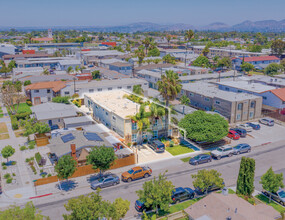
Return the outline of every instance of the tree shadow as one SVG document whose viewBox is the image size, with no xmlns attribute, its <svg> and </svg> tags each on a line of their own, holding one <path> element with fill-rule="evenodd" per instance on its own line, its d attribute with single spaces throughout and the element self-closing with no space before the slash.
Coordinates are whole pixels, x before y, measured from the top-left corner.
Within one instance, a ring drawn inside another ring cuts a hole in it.
<svg viewBox="0 0 285 220">
<path fill-rule="evenodd" d="M 104 177 L 109 175 L 112 173 L 110 172 L 105 172 L 100 175 L 100 173 L 97 173 L 86 178 L 88 183 L 90 183 L 90 184 L 94 181 L 99 179 L 100 177 Z"/>
<path fill-rule="evenodd" d="M 56 186 L 57 189 L 68 192 L 69 191 L 70 191 L 74 189 L 78 186 L 78 183 L 72 180 L 67 180 L 69 181 L 62 181 L 58 184 Z"/>
</svg>

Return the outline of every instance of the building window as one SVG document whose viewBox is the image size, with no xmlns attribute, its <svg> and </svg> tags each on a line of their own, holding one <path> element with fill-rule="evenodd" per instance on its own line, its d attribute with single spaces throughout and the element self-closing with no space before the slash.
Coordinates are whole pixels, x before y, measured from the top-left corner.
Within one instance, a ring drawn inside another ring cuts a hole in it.
<svg viewBox="0 0 285 220">
<path fill-rule="evenodd" d="M 48 101 L 51 101 L 51 97 L 48 97 Z"/>
<path fill-rule="evenodd" d="M 155 119 L 154 126 L 157 126 L 158 124 L 158 119 Z"/>
<path fill-rule="evenodd" d="M 116 117 L 114 116 L 111 118 L 114 120 L 116 120 Z"/>
<path fill-rule="evenodd" d="M 137 140 L 137 134 L 132 134 L 132 142 L 136 142 Z"/>
<path fill-rule="evenodd" d="M 157 131 L 153 131 L 153 137 L 154 139 L 158 138 L 158 131 L 156 130 Z"/>
<path fill-rule="evenodd" d="M 69 95 L 70 93 L 68 91 L 63 93 L 66 95 Z"/>
<path fill-rule="evenodd" d="M 210 99 L 209 98 L 205 98 L 205 101 L 210 101 Z"/>
<path fill-rule="evenodd" d="M 131 89 L 131 86 L 127 86 L 127 89 Z"/>
<path fill-rule="evenodd" d="M 242 93 L 242 90 L 239 90 L 236 92 L 241 93 Z"/>
<path fill-rule="evenodd" d="M 189 96 L 194 97 L 194 94 L 192 93 L 189 94 L 191 95 Z"/>
<path fill-rule="evenodd" d="M 229 91 L 229 88 L 227 87 L 224 89 L 227 91 Z"/>
<path fill-rule="evenodd" d="M 109 89 L 108 87 L 108 90 L 112 90 L 111 86 Z"/>
<path fill-rule="evenodd" d="M 132 130 L 137 130 L 137 124 L 138 123 L 134 122 L 132 124 Z"/>
<path fill-rule="evenodd" d="M 39 93 L 39 90 L 34 90 L 35 93 Z"/>
<path fill-rule="evenodd" d="M 108 115 L 108 112 L 106 112 L 106 115 Z"/>
<path fill-rule="evenodd" d="M 263 100 L 266 100 L 268 98 L 266 96 L 262 96 Z"/>
<path fill-rule="evenodd" d="M 118 87 L 118 89 L 122 89 L 122 87 Z"/>
<path fill-rule="evenodd" d="M 47 89 L 47 93 L 50 93 L 50 89 Z"/>
<path fill-rule="evenodd" d="M 253 118 L 254 114 L 254 112 L 250 112 L 249 114 L 249 118 Z"/>
<path fill-rule="evenodd" d="M 94 92 L 94 89 L 89 89 L 89 92 L 92 93 Z"/>
<path fill-rule="evenodd" d="M 102 91 L 102 88 L 98 88 L 97 91 Z"/>
<path fill-rule="evenodd" d="M 282 101 L 282 104 L 285 104 L 285 101 Z"/>
<path fill-rule="evenodd" d="M 251 108 L 254 108 L 255 106 L 255 101 L 252 101 L 250 105 Z"/>
<path fill-rule="evenodd" d="M 244 104 L 240 103 L 238 105 L 238 110 L 242 110 L 243 105 Z"/>
<path fill-rule="evenodd" d="M 220 103 L 221 102 L 217 100 L 217 101 L 214 102 L 219 105 Z"/>
<path fill-rule="evenodd" d="M 236 117 L 237 120 L 240 120 L 241 116 L 240 114 L 237 114 Z"/>
<path fill-rule="evenodd" d="M 78 91 L 80 90 L 75 90 L 76 93 L 80 92 Z"/>
</svg>

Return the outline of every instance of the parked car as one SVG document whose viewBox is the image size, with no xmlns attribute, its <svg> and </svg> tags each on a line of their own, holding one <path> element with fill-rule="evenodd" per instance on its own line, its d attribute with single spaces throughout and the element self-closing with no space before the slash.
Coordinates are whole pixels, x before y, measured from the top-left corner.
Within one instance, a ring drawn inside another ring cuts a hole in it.
<svg viewBox="0 0 285 220">
<path fill-rule="evenodd" d="M 259 120 L 260 123 L 270 126 L 274 126 L 274 120 L 269 118 L 263 118 Z"/>
<path fill-rule="evenodd" d="M 164 152 L 165 150 L 165 146 L 161 141 L 157 140 L 154 140 L 149 142 L 149 147 L 151 148 L 156 152 Z"/>
<path fill-rule="evenodd" d="M 238 140 L 240 137 L 240 135 L 235 131 L 230 129 L 227 136 L 228 137 L 234 140 Z"/>
<path fill-rule="evenodd" d="M 104 176 L 96 180 L 91 183 L 91 188 L 95 190 L 98 188 L 103 188 L 116 185 L 120 183 L 120 179 L 117 175 L 113 174 L 108 174 L 110 175 Z"/>
<path fill-rule="evenodd" d="M 125 181 L 130 182 L 136 179 L 145 178 L 149 177 L 152 173 L 152 169 L 150 167 L 146 166 L 142 167 L 138 166 L 139 167 L 135 167 L 123 173 L 122 173 L 121 177 L 122 181 Z"/>
<path fill-rule="evenodd" d="M 252 127 L 247 124 L 239 124 L 235 127 L 238 128 L 243 129 L 247 131 L 248 132 L 250 132 L 254 129 Z"/>
<path fill-rule="evenodd" d="M 276 193 L 272 193 L 268 191 L 263 191 L 264 194 L 269 197 L 271 194 L 271 198 L 282 205 L 285 206 L 285 193 L 284 189 L 282 189 L 278 190 Z"/>
<path fill-rule="evenodd" d="M 195 191 L 190 188 L 186 187 L 188 188 L 179 187 L 177 189 L 176 187 L 172 194 L 171 198 L 172 198 L 173 203 L 178 203 L 185 200 L 189 199 L 193 199 L 195 196 Z"/>
<path fill-rule="evenodd" d="M 255 130 L 260 130 L 260 126 L 259 123 L 255 122 L 248 122 L 250 123 L 246 123 L 253 128 Z"/>
<path fill-rule="evenodd" d="M 240 128 L 233 128 L 232 130 L 236 131 L 240 136 L 241 137 L 246 137 L 247 133 L 248 132 L 244 129 Z"/>
<path fill-rule="evenodd" d="M 203 195 L 207 192 L 209 193 L 215 191 L 221 190 L 224 186 L 225 185 L 223 182 L 223 187 L 219 187 L 215 185 L 213 185 L 209 187 L 208 186 L 208 190 L 203 190 L 199 188 L 200 187 L 195 188 L 195 193 L 198 195 Z"/>
<path fill-rule="evenodd" d="M 50 153 L 49 156 L 49 158 L 52 164 L 56 163 L 58 160 L 58 158 L 56 154 L 54 153 Z"/>
<path fill-rule="evenodd" d="M 233 148 L 234 154 L 237 155 L 243 153 L 249 153 L 251 150 L 251 146 L 249 144 L 243 143 L 241 144 L 239 144 L 234 147 Z"/>
<path fill-rule="evenodd" d="M 198 164 L 211 162 L 212 160 L 211 156 L 207 154 L 200 154 L 196 156 L 195 156 L 189 160 L 189 164 L 194 165 L 198 165 Z"/>
<path fill-rule="evenodd" d="M 223 157 L 227 156 L 230 157 L 234 154 L 233 148 L 230 146 L 222 146 L 224 147 L 220 147 L 215 150 L 214 149 L 211 153 L 211 156 L 218 159 L 219 160 Z"/>
<path fill-rule="evenodd" d="M 152 207 L 146 207 L 145 203 L 139 200 L 136 200 L 135 205 L 135 209 L 139 212 L 148 211 L 152 210 Z"/>
</svg>

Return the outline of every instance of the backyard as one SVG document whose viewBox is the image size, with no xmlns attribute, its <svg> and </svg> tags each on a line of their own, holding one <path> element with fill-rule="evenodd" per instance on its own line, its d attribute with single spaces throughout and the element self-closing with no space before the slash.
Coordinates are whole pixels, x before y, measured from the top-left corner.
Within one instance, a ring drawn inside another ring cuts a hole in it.
<svg viewBox="0 0 285 220">
<path fill-rule="evenodd" d="M 17 111 L 17 114 L 24 113 L 32 113 L 31 108 L 30 110 L 30 106 L 25 103 L 21 103 L 20 102 L 19 107 Z M 9 112 L 9 116 L 11 113 L 12 112 Z"/>
<path fill-rule="evenodd" d="M 167 147 L 166 146 L 166 151 L 167 151 L 174 156 L 183 154 L 188 153 L 194 152 L 194 150 L 190 148 L 183 145 L 182 145 L 178 144 L 180 145 L 175 145 Z"/>
</svg>

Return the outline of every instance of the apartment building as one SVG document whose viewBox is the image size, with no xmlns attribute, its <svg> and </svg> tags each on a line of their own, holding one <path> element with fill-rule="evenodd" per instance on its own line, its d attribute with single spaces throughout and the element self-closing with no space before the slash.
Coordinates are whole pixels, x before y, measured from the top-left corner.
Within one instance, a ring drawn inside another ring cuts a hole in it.
<svg viewBox="0 0 285 220">
<path fill-rule="evenodd" d="M 185 95 L 189 97 L 191 105 L 200 109 L 207 111 L 215 111 L 223 116 L 228 119 L 229 123 L 235 123 L 250 120 L 261 117 L 262 102 L 262 98 L 255 95 L 243 93 L 229 92 L 220 90 L 216 85 L 208 83 L 202 82 L 197 82 L 195 83 L 183 84 L 182 90 L 180 95 Z"/>
</svg>

